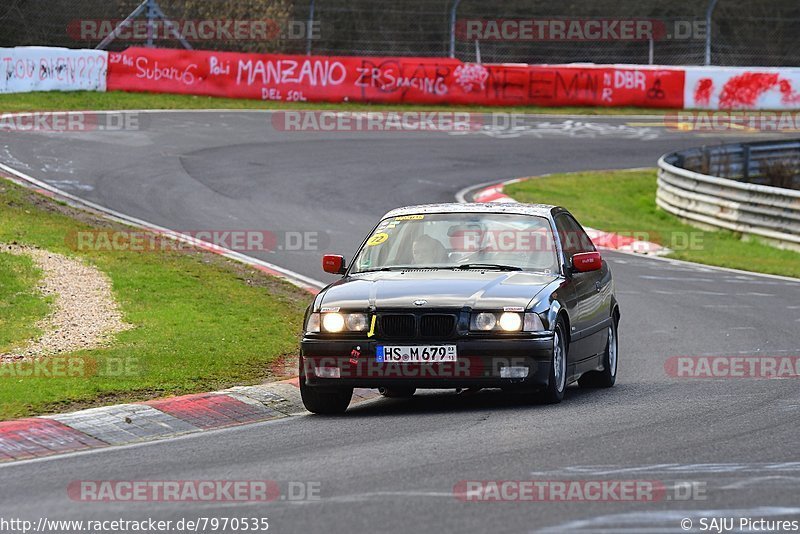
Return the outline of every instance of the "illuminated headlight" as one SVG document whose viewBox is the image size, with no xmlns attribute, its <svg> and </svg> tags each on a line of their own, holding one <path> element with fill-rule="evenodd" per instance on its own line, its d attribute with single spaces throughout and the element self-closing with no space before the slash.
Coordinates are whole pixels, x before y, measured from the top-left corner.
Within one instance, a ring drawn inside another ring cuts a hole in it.
<svg viewBox="0 0 800 534">
<path fill-rule="evenodd" d="M 353 332 L 365 332 L 368 328 L 368 315 L 365 313 L 358 313 L 344 314 L 336 312 L 327 312 L 323 313 L 313 313 L 309 315 L 305 329 L 305 333 L 318 333 L 322 332 L 331 333 L 339 333 L 344 331 Z"/>
<path fill-rule="evenodd" d="M 500 317 L 499 324 L 502 330 L 507 331 L 518 331 L 522 329 L 523 323 L 522 316 L 520 313 L 512 312 L 504 312 Z"/>
<path fill-rule="evenodd" d="M 334 312 L 332 313 L 326 313 L 322 315 L 322 324 L 324 331 L 334 333 L 340 332 L 344 329 L 345 325 L 345 319 L 343 315 L 339 313 Z"/>
</svg>

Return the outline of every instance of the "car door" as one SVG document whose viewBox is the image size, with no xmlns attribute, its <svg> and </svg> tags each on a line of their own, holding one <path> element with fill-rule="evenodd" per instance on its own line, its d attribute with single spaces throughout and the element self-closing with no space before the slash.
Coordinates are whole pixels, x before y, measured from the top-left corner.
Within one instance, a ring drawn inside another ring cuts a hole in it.
<svg viewBox="0 0 800 534">
<path fill-rule="evenodd" d="M 568 305 L 568 312 L 571 320 L 570 331 L 570 360 L 575 364 L 577 373 L 596 367 L 596 357 L 605 347 L 605 324 L 607 320 L 609 306 L 604 303 L 608 292 L 603 290 L 607 282 L 603 281 L 607 274 L 605 263 L 602 270 L 583 272 L 571 271 L 571 259 L 574 254 L 597 251 L 591 240 L 577 221 L 567 213 L 557 215 L 555 221 L 568 269 L 567 276 L 571 287 L 572 301 Z"/>
</svg>

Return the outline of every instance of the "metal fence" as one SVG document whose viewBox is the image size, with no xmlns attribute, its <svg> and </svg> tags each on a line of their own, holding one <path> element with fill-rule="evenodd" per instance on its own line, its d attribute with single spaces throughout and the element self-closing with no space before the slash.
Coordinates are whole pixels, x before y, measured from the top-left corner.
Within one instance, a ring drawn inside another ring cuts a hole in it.
<svg viewBox="0 0 800 534">
<path fill-rule="evenodd" d="M 316 25 L 317 34 L 273 35 L 267 38 L 220 38 L 188 39 L 190 47 L 220 50 L 348 55 L 452 56 L 466 61 L 538 63 L 563 63 L 578 62 L 682 65 L 703 64 L 727 65 L 800 66 L 800 50 L 795 41 L 800 32 L 800 3 L 795 0 L 758 1 L 746 0 L 582 0 L 548 3 L 523 0 L 488 2 L 480 0 L 156 0 L 167 19 L 178 21 L 223 20 L 251 21 L 268 19 L 283 27 L 291 23 Z M 103 33 L 83 35 L 81 23 L 121 21 L 138 7 L 143 0 L 3 0 L 0 10 L 0 46 L 38 45 L 77 48 L 99 46 Z M 657 26 L 652 38 L 628 37 L 618 34 L 587 35 L 591 24 L 614 23 L 649 21 Z M 542 24 L 532 36 L 515 33 L 492 34 L 490 28 L 505 22 L 518 29 L 526 23 Z M 107 46 L 111 50 L 147 44 L 146 39 L 121 36 Z M 168 33 L 152 40 L 157 47 L 178 47 L 182 44 Z M 556 26 L 567 27 L 566 33 L 553 33 Z M 471 24 L 481 25 L 482 31 L 470 32 Z M 147 8 L 140 15 L 139 20 L 147 20 Z"/>
<path fill-rule="evenodd" d="M 721 145 L 687 150 L 665 155 L 658 162 L 659 172 L 656 202 L 659 207 L 695 225 L 725 229 L 761 237 L 782 247 L 800 250 L 800 184 L 797 180 L 800 169 L 800 140 Z M 776 182 L 784 187 L 774 187 Z"/>
</svg>

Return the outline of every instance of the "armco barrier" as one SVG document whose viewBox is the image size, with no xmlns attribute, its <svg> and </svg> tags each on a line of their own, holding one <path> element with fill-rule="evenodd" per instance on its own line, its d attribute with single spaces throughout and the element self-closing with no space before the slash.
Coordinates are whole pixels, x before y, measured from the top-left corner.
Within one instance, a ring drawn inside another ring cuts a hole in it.
<svg viewBox="0 0 800 534">
<path fill-rule="evenodd" d="M 681 108 L 683 104 L 684 78 L 683 68 L 622 65 L 577 65 L 473 64 L 445 58 L 301 56 L 252 54 L 168 49 L 131 48 L 123 52 L 110 54 L 108 88 L 115 90 L 175 93 L 283 101 L 354 101 L 387 103 L 460 104 L 499 106 L 524 105 L 553 106 L 625 106 Z"/>
<path fill-rule="evenodd" d="M 0 93 L 15 93 L 37 91 L 75 91 L 79 90 L 98 91 L 105 91 L 107 78 L 108 52 L 96 50 L 75 50 L 63 48 L 31 47 L 17 47 L 15 48 L 0 48 Z"/>
<path fill-rule="evenodd" d="M 758 178 L 761 162 L 797 162 L 800 157 L 800 141 L 771 141 L 769 142 L 726 145 L 702 149 L 695 149 L 663 155 L 658 162 L 658 186 L 656 200 L 659 207 L 691 223 L 730 230 L 765 238 L 782 247 L 800 250 L 800 191 L 738 181 L 736 178 Z M 728 178 L 695 172 L 685 168 L 700 164 L 710 173 L 725 173 Z"/>
</svg>

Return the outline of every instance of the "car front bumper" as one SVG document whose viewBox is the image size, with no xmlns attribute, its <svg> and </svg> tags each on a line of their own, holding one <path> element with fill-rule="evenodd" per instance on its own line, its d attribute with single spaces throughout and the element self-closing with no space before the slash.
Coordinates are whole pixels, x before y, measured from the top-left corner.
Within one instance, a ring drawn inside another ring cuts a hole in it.
<svg viewBox="0 0 800 534">
<path fill-rule="evenodd" d="M 405 342 L 358 339 L 338 339 L 304 338 L 301 343 L 301 378 L 306 386 L 333 386 L 375 388 L 383 387 L 448 388 L 471 387 L 539 387 L 547 384 L 552 362 L 553 335 L 519 338 L 465 338 L 437 343 L 429 343 L 422 341 Z M 457 361 L 441 363 L 384 363 L 376 361 L 376 346 L 381 345 L 419 345 L 423 344 L 455 344 L 457 352 Z M 503 367 L 508 374 L 510 368 L 527 369 L 527 376 L 503 377 Z"/>
</svg>

